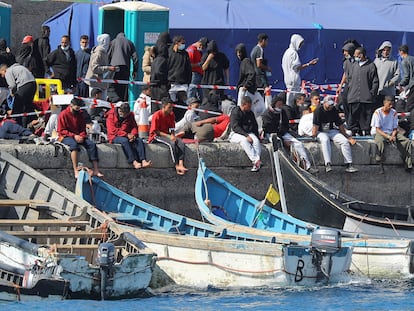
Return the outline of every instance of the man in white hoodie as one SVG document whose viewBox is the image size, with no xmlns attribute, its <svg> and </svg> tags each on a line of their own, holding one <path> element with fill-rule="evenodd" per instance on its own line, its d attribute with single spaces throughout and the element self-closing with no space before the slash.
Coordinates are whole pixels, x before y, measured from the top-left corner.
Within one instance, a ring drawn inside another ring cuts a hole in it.
<svg viewBox="0 0 414 311">
<path fill-rule="evenodd" d="M 113 78 L 113 75 L 118 68 L 109 64 L 108 54 L 107 54 L 110 44 L 110 36 L 107 34 L 102 34 L 97 36 L 97 44 L 91 51 L 91 55 L 87 72 L 85 78 L 88 79 L 109 79 Z M 91 93 L 93 88 L 98 88 L 102 90 L 102 99 L 105 100 L 107 99 L 107 91 L 109 84 L 101 82 L 91 81 L 86 80 L 85 83 L 89 85 L 89 89 L 91 97 L 92 97 Z"/>
<path fill-rule="evenodd" d="M 301 35 L 297 34 L 292 34 L 289 47 L 285 52 L 282 58 L 282 69 L 284 73 L 284 80 L 287 90 L 287 100 L 286 102 L 289 106 L 294 107 L 294 101 L 295 95 L 301 91 L 301 82 L 300 71 L 305 68 L 309 67 L 310 65 L 314 65 L 318 62 L 318 58 L 313 59 L 307 63 L 302 65 L 299 56 L 298 52 L 303 45 L 304 39 Z"/>
</svg>

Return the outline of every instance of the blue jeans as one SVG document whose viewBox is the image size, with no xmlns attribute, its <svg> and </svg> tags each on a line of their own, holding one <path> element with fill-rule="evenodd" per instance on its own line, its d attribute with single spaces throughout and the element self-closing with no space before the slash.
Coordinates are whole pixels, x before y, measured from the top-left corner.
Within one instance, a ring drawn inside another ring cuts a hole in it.
<svg viewBox="0 0 414 311">
<path fill-rule="evenodd" d="M 23 136 L 28 136 L 32 134 L 32 133 L 29 129 L 25 128 L 18 124 L 13 122 L 8 121 L 4 121 L 1 127 L 0 128 L 0 138 L 3 139 L 15 139 L 15 140 L 19 139 Z"/>
<path fill-rule="evenodd" d="M 202 76 L 200 73 L 196 72 L 192 72 L 192 76 L 191 83 L 188 88 L 187 93 L 187 98 L 189 98 L 193 97 L 198 98 L 201 102 L 203 92 L 201 88 L 199 89 L 195 86 L 201 84 Z"/>
<path fill-rule="evenodd" d="M 93 141 L 87 138 L 85 138 L 84 143 L 80 144 L 72 137 L 66 137 L 60 142 L 62 143 L 69 146 L 70 151 L 76 151 L 74 150 L 80 151 L 79 145 L 83 145 L 86 148 L 88 156 L 90 161 L 98 161 L 98 153 L 96 145 Z"/>
<path fill-rule="evenodd" d="M 127 137 L 123 137 L 117 136 L 113 141 L 113 143 L 117 144 L 121 144 L 123 150 L 125 155 L 127 158 L 128 163 L 132 163 L 133 161 L 137 161 L 141 163 L 144 160 L 146 160 L 146 156 L 145 147 L 142 139 L 140 138 L 136 138 L 136 140 L 132 142 L 129 141 Z"/>
</svg>

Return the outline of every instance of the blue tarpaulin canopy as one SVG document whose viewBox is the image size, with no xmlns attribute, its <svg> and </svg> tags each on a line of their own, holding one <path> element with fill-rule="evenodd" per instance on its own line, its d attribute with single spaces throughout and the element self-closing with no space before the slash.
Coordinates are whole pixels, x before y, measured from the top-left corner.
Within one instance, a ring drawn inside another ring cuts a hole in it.
<svg viewBox="0 0 414 311">
<path fill-rule="evenodd" d="M 366 47 L 369 57 L 373 60 L 375 51 L 383 41 L 388 40 L 393 43 L 393 54 L 396 58 L 399 45 L 406 43 L 414 50 L 414 20 L 411 15 L 414 10 L 414 1 L 405 0 L 395 1 L 377 1 L 369 0 L 363 1 L 345 0 L 341 1 L 319 0 L 263 0 L 259 1 L 243 0 L 210 0 L 206 1 L 170 0 L 154 0 L 150 2 L 170 8 L 170 32 L 172 36 L 179 34 L 185 35 L 187 46 L 204 36 L 217 41 L 219 49 L 227 55 L 231 61 L 231 84 L 236 84 L 238 76 L 238 62 L 234 52 L 235 46 L 241 42 L 245 43 L 249 52 L 257 42 L 257 35 L 262 32 L 269 34 L 269 44 L 265 50 L 265 55 L 273 70 L 272 81 L 276 87 L 284 88 L 281 66 L 281 59 L 293 33 L 300 33 L 305 39 L 305 44 L 299 53 L 303 63 L 315 57 L 320 59 L 319 64 L 301 72 L 302 78 L 319 84 L 339 82 L 342 74 L 342 47 L 345 40 L 351 38 L 355 39 Z M 96 39 L 97 31 L 97 18 L 98 4 L 74 4 L 44 23 L 52 28 L 51 42 L 53 49 L 59 44 L 60 36 L 69 32 L 72 38 L 72 46 L 77 50 L 80 35 L 85 33 Z M 112 1 L 99 1 L 107 3 Z"/>
</svg>

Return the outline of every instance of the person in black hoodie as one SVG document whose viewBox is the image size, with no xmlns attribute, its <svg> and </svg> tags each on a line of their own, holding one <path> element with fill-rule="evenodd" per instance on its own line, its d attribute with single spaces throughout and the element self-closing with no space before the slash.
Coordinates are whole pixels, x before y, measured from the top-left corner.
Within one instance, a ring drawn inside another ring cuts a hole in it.
<svg viewBox="0 0 414 311">
<path fill-rule="evenodd" d="M 239 43 L 236 47 L 235 51 L 237 56 L 240 61 L 239 78 L 237 85 L 237 89 L 240 91 L 247 91 L 252 94 L 256 94 L 255 93 L 257 89 L 256 82 L 256 75 L 255 71 L 254 66 L 249 57 L 247 57 L 247 51 L 244 43 Z"/>
<path fill-rule="evenodd" d="M 156 55 L 153 62 L 151 66 L 151 73 L 150 77 L 151 87 L 151 98 L 155 100 L 160 101 L 164 98 L 169 96 L 168 93 L 169 86 L 168 81 L 168 46 L 171 42 L 171 39 L 167 31 L 160 34 L 155 46 L 155 51 Z M 151 110 L 153 114 L 156 111 L 160 110 L 160 105 L 152 102 L 151 105 Z"/>
<path fill-rule="evenodd" d="M 211 40 L 207 45 L 207 52 L 203 55 L 201 60 L 202 68 L 204 72 L 201 82 L 201 84 L 208 85 L 229 85 L 229 60 L 225 54 L 219 51 L 217 44 L 215 40 Z M 215 91 L 219 94 L 221 99 L 224 98 L 224 91 L 222 90 Z M 207 96 L 209 92 L 209 89 L 203 89 L 203 96 Z"/>
<path fill-rule="evenodd" d="M 16 62 L 15 57 L 11 52 L 9 48 L 5 39 L 1 38 L 0 41 L 0 65 L 5 64 L 9 67 Z M 0 87 L 7 88 L 7 84 L 5 78 L 1 77 L 0 78 Z M 0 105 L 2 104 L 4 100 L 4 96 L 1 96 L 1 92 L 0 95 Z"/>
<path fill-rule="evenodd" d="M 39 56 L 36 58 L 37 64 L 37 69 L 34 74 L 36 78 L 44 78 L 46 73 L 50 75 L 51 73 L 48 66 L 47 61 L 47 56 L 50 54 L 51 50 L 50 42 L 49 38 L 50 34 L 50 27 L 45 25 L 41 26 L 41 36 L 34 41 L 34 45 L 33 47 L 35 54 Z"/>
<path fill-rule="evenodd" d="M 168 67 L 168 82 L 172 85 L 169 91 L 170 97 L 173 102 L 176 102 L 178 98 L 177 93 L 181 91 L 186 93 L 192 77 L 192 72 L 191 63 L 187 52 L 185 49 L 185 40 L 183 36 L 179 35 L 174 37 L 172 46 L 169 50 Z M 186 101 L 186 98 L 182 98 L 182 100 Z"/>
</svg>

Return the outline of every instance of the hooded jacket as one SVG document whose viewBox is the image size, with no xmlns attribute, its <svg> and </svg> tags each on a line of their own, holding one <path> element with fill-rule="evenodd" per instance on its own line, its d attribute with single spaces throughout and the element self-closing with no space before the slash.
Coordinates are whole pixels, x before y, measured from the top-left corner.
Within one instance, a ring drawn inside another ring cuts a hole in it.
<svg viewBox="0 0 414 311">
<path fill-rule="evenodd" d="M 7 66 L 11 66 L 14 62 L 15 64 L 15 59 L 14 55 L 10 52 L 6 52 L 7 46 L 6 40 L 2 39 L 0 39 L 0 64 L 7 64 Z"/>
<path fill-rule="evenodd" d="M 256 91 L 256 75 L 254 67 L 249 57 L 247 57 L 247 51 L 245 46 L 242 42 L 236 46 L 235 52 L 240 51 L 240 63 L 239 80 L 237 84 L 237 88 L 244 87 L 253 95 Z"/>
<path fill-rule="evenodd" d="M 301 79 L 298 68 L 301 64 L 298 52 L 300 46 L 304 39 L 301 35 L 297 34 L 292 34 L 291 39 L 289 47 L 285 52 L 282 58 L 282 69 L 284 73 L 284 81 L 287 88 L 300 87 L 301 83 Z"/>
<path fill-rule="evenodd" d="M 113 107 L 106 115 L 106 123 L 108 140 L 111 144 L 116 137 L 127 137 L 129 133 L 135 136 L 138 136 L 138 132 L 137 125 L 135 121 L 133 112 L 129 112 L 125 118 L 120 118 L 117 107 Z"/>
<path fill-rule="evenodd" d="M 389 57 L 387 58 L 382 57 L 382 52 L 385 47 L 390 47 L 392 53 L 392 45 L 390 41 L 384 41 L 379 48 L 377 57 L 374 61 L 375 66 L 376 65 L 379 82 L 378 94 L 386 96 L 395 96 L 396 92 L 395 85 L 399 82 L 400 76 L 400 71 L 398 61 L 392 57 L 391 52 Z"/>
<path fill-rule="evenodd" d="M 214 54 L 214 58 L 209 62 L 207 67 L 204 71 L 203 77 L 201 83 L 211 85 L 225 85 L 226 82 L 224 74 L 224 71 L 229 68 L 229 60 L 226 55 L 218 50 L 217 44 L 215 40 L 211 40 L 207 46 L 207 52 L 202 56 L 201 63 L 203 64 L 206 60 L 209 54 L 212 53 Z"/>
<path fill-rule="evenodd" d="M 109 72 L 109 67 L 110 67 L 108 58 L 107 49 L 109 48 L 110 38 L 109 34 L 100 34 L 97 38 L 98 45 L 92 48 L 87 72 L 85 78 L 88 79 L 103 79 L 105 73 Z M 92 87 L 100 88 L 104 90 L 108 88 L 109 84 L 89 81 L 85 81 L 86 84 Z M 114 76 L 112 75 L 110 76 L 105 76 L 105 78 L 110 79 Z"/>
<path fill-rule="evenodd" d="M 127 68 L 130 68 L 130 61 L 132 58 L 133 68 L 133 72 L 138 72 L 138 58 L 134 44 L 129 40 L 125 36 L 125 34 L 121 32 L 116 37 L 111 43 L 110 48 L 108 52 L 109 59 L 112 66 L 127 66 Z"/>
</svg>

